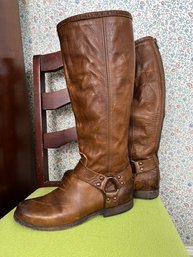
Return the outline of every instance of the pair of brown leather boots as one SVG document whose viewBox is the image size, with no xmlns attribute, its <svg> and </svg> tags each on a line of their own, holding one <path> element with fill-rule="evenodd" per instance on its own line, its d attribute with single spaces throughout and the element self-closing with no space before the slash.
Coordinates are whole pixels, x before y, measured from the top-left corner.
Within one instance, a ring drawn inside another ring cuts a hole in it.
<svg viewBox="0 0 193 257">
<path fill-rule="evenodd" d="M 156 42 L 152 37 L 145 37 L 134 42 L 132 24 L 132 18 L 129 12 L 121 11 L 104 11 L 83 14 L 71 17 L 59 23 L 57 27 L 63 57 L 65 76 L 75 118 L 81 159 L 73 171 L 66 172 L 61 186 L 45 196 L 24 201 L 18 205 L 14 215 L 16 221 L 26 226 L 42 230 L 56 230 L 68 228 L 82 223 L 92 216 L 101 214 L 106 217 L 130 210 L 133 206 L 133 196 L 144 199 L 152 199 L 158 196 L 160 179 L 157 154 L 164 111 L 164 76 L 162 62 Z"/>
</svg>

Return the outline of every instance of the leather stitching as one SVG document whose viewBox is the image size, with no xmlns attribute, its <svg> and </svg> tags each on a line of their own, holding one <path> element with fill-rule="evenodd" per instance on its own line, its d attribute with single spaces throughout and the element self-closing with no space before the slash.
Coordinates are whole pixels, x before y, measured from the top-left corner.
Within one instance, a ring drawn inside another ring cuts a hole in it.
<svg viewBox="0 0 193 257">
<path fill-rule="evenodd" d="M 57 29 L 59 29 L 64 25 L 70 22 L 73 22 L 82 20 L 86 19 L 101 18 L 111 16 L 120 16 L 128 18 L 132 20 L 132 17 L 130 13 L 126 11 L 113 10 L 111 11 L 93 12 L 77 15 L 73 16 L 62 21 L 57 25 Z"/>
</svg>

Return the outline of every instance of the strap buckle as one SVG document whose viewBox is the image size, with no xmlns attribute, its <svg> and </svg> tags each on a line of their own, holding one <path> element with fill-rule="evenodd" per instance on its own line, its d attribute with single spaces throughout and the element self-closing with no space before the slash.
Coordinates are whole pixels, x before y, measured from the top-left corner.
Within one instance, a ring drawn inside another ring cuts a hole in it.
<svg viewBox="0 0 193 257">
<path fill-rule="evenodd" d="M 104 183 L 102 183 L 102 189 L 104 193 L 118 193 L 119 190 L 121 186 L 119 181 L 117 177 L 116 176 L 108 175 L 110 176 L 105 176 Z M 110 191 L 106 190 L 107 188 L 107 186 L 109 182 L 113 182 L 111 183 L 115 186 L 114 187 L 115 190 Z"/>
<path fill-rule="evenodd" d="M 105 208 L 110 208 L 115 206 L 118 204 L 118 200 L 120 188 L 123 186 L 132 178 L 130 166 L 129 166 L 119 173 L 115 175 L 107 175 L 100 173 L 98 173 L 85 167 L 81 162 L 79 162 L 74 171 L 74 172 L 78 178 L 82 180 L 100 190 L 103 192 L 105 199 Z"/>
<path fill-rule="evenodd" d="M 118 194 L 121 187 L 121 185 L 119 180 L 116 176 L 112 176 L 110 175 L 105 177 L 104 181 L 101 186 L 101 190 L 104 192 L 105 198 L 105 208 L 108 208 L 116 206 L 118 203 Z M 113 187 L 111 191 L 111 185 L 110 185 L 109 184 L 109 182 L 112 182 L 112 185 Z M 108 188 L 108 184 L 109 185 L 109 186 Z"/>
</svg>

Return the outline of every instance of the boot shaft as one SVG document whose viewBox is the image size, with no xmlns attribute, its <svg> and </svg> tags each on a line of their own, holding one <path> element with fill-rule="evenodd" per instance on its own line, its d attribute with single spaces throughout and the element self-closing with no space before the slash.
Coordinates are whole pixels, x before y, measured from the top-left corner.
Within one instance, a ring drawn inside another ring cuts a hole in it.
<svg viewBox="0 0 193 257">
<path fill-rule="evenodd" d="M 146 37 L 136 41 L 135 45 L 136 57 L 136 70 L 134 91 L 130 123 L 129 135 L 129 153 L 130 159 L 137 161 L 139 160 L 154 159 L 153 162 L 157 162 L 157 153 L 159 144 L 164 113 L 165 84 L 164 77 L 164 72 L 161 58 L 157 44 L 155 39 L 151 37 Z"/>
<path fill-rule="evenodd" d="M 135 60 L 134 55 L 134 45 L 131 16 L 128 12 L 120 11 L 104 11 L 78 15 L 67 19 L 58 24 L 58 31 L 64 63 L 65 76 L 75 116 L 81 161 L 85 166 L 97 172 L 108 174 L 113 174 L 123 169 L 128 166 L 128 146 L 127 148 L 130 111 L 130 107 L 133 93 L 134 73 Z"/>
</svg>

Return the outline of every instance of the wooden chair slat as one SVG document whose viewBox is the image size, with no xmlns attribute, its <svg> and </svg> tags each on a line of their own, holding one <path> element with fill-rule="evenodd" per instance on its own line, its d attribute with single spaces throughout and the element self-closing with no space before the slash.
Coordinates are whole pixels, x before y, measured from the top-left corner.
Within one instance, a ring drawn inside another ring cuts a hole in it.
<svg viewBox="0 0 193 257">
<path fill-rule="evenodd" d="M 52 132 L 48 133 L 44 133 L 44 147 L 45 149 L 54 148 L 58 148 L 66 144 L 77 140 L 76 128 L 74 127 L 72 128 L 67 129 L 60 131 Z"/>
<path fill-rule="evenodd" d="M 57 51 L 59 52 L 50 53 L 50 54 L 41 55 L 41 71 L 44 72 L 53 72 L 59 70 L 63 68 L 63 65 L 61 51 Z"/>
<path fill-rule="evenodd" d="M 69 97 L 68 90 L 66 89 L 63 89 L 53 92 L 42 93 L 42 106 L 43 110 L 54 110 L 66 105 L 70 103 L 70 99 Z"/>
</svg>

